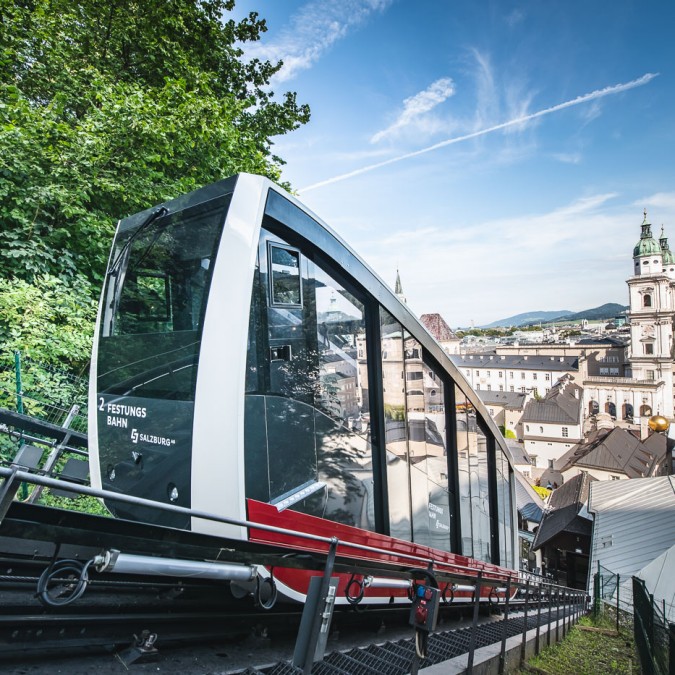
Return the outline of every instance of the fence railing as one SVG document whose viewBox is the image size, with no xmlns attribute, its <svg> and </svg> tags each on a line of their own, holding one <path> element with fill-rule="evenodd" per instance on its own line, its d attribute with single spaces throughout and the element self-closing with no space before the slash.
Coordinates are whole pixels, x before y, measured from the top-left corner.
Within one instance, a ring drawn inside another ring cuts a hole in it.
<svg viewBox="0 0 675 675">
<path fill-rule="evenodd" d="M 0 406 L 4 407 L 46 422 L 71 429 L 83 433 L 87 432 L 87 408 L 88 378 L 79 376 L 50 364 L 40 362 L 26 357 L 19 352 L 0 355 Z"/>
<path fill-rule="evenodd" d="M 644 581 L 637 577 L 633 577 L 634 631 L 636 644 L 642 667 L 642 672 L 658 675 L 666 675 L 670 673 L 675 673 L 675 624 L 667 622 L 665 606 L 654 599 L 653 595 L 649 593 Z"/>
</svg>

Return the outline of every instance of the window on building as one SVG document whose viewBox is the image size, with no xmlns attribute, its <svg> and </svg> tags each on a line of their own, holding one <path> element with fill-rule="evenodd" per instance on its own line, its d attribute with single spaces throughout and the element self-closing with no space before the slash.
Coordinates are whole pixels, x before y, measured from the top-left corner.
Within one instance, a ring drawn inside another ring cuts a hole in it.
<svg viewBox="0 0 675 675">
<path fill-rule="evenodd" d="M 539 392 L 537 387 L 534 387 L 533 389 L 533 393 L 535 397 L 539 396 Z"/>
<path fill-rule="evenodd" d="M 537 373 L 533 373 L 533 380 L 537 380 Z"/>
<path fill-rule="evenodd" d="M 620 480 L 620 476 L 612 475 L 611 476 L 611 480 Z"/>
<path fill-rule="evenodd" d="M 489 414 L 492 416 L 494 416 L 494 409 L 490 408 L 489 409 Z"/>
<path fill-rule="evenodd" d="M 526 432 L 529 432 L 530 430 L 530 429 L 529 425 L 526 425 Z"/>
<path fill-rule="evenodd" d="M 487 371 L 486 372 L 486 377 L 490 377 L 491 375 L 491 371 L 489 370 Z"/>
<path fill-rule="evenodd" d="M 533 467 L 537 467 L 537 462 L 538 456 L 534 454 L 530 454 L 530 457 L 532 464 Z"/>
<path fill-rule="evenodd" d="M 551 459 L 549 459 L 548 462 L 548 467 L 549 469 L 553 469 L 554 467 L 554 461 Z"/>
<path fill-rule="evenodd" d="M 504 386 L 500 384 L 499 387 L 499 391 L 504 391 Z"/>
<path fill-rule="evenodd" d="M 543 426 L 541 426 L 539 427 L 539 431 L 542 435 L 544 433 L 544 429 Z"/>
<path fill-rule="evenodd" d="M 645 355 L 650 355 L 654 354 L 654 344 L 652 343 L 645 343 L 644 346 L 645 351 Z"/>
<path fill-rule="evenodd" d="M 520 388 L 521 393 L 526 393 L 526 386 L 525 388 L 524 386 Z"/>
<path fill-rule="evenodd" d="M 514 375 L 513 371 L 510 371 L 509 373 L 509 377 L 512 378 L 514 377 Z"/>
<path fill-rule="evenodd" d="M 476 370 L 476 377 L 479 377 L 480 375 L 480 371 Z"/>
<path fill-rule="evenodd" d="M 491 386 L 489 383 L 487 386 L 487 390 L 490 391 L 491 391 Z"/>
<path fill-rule="evenodd" d="M 464 371 L 466 372 L 466 376 L 469 377 L 470 375 L 470 371 L 468 370 Z"/>
<path fill-rule="evenodd" d="M 503 377 L 503 372 L 501 371 L 498 372 L 498 377 L 501 378 Z"/>
<path fill-rule="evenodd" d="M 510 392 L 514 392 L 514 387 L 512 384 L 509 388 Z"/>
<path fill-rule="evenodd" d="M 569 436 L 569 432 L 568 427 L 562 427 L 562 437 L 566 438 Z"/>
<path fill-rule="evenodd" d="M 643 307 L 651 307 L 652 305 L 652 298 L 650 294 L 645 294 L 643 297 Z"/>
<path fill-rule="evenodd" d="M 655 378 L 655 371 L 653 370 L 647 370 L 646 373 L 646 379 L 649 380 L 654 380 Z"/>
<path fill-rule="evenodd" d="M 521 379 L 525 379 L 526 375 L 525 372 L 521 372 Z"/>
<path fill-rule="evenodd" d="M 545 379 L 546 381 L 550 381 L 550 373 L 546 373 L 545 375 Z"/>
</svg>

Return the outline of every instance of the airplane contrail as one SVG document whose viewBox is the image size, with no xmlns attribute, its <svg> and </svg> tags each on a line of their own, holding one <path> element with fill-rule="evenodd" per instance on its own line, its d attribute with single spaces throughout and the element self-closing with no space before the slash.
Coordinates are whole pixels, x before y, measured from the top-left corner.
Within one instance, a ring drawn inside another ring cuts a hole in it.
<svg viewBox="0 0 675 675">
<path fill-rule="evenodd" d="M 646 84 L 656 77 L 659 73 L 647 73 L 641 77 L 629 82 L 606 87 L 542 110 L 464 135 L 444 140 L 433 145 L 354 170 L 310 185 L 299 190 L 300 194 L 356 176 L 382 167 L 424 154 L 443 147 L 478 137 L 516 125 L 568 108 L 611 95 L 623 92 Z"/>
</svg>

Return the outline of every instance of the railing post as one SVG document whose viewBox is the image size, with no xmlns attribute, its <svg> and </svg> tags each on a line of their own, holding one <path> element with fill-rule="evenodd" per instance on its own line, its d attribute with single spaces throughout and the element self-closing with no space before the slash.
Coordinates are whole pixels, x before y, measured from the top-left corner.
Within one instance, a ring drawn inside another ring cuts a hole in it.
<svg viewBox="0 0 675 675">
<path fill-rule="evenodd" d="M 559 636 L 560 626 L 559 628 L 560 618 L 560 588 L 556 586 L 556 642 L 558 642 L 560 638 Z"/>
<path fill-rule="evenodd" d="M 538 655 L 540 650 L 540 636 L 541 614 L 541 604 L 542 588 L 543 584 L 541 581 L 539 584 L 538 596 L 537 611 L 536 639 L 535 644 L 535 654 Z"/>
<path fill-rule="evenodd" d="M 469 651 L 466 674 L 471 675 L 473 667 L 474 654 L 476 643 L 476 632 L 479 614 L 480 595 L 481 591 L 482 574 L 482 570 L 477 573 L 475 586 L 472 628 L 470 638 Z"/>
<path fill-rule="evenodd" d="M 548 593 L 547 597 L 548 607 L 548 619 L 547 642 L 547 646 L 551 646 L 551 621 L 552 603 L 551 599 L 552 585 L 549 585 Z"/>
<path fill-rule="evenodd" d="M 528 614 L 529 592 L 530 582 L 527 578 L 525 588 L 525 600 L 524 611 L 523 628 L 521 646 L 521 650 L 520 663 L 521 667 L 525 662 L 526 652 L 526 636 L 528 628 Z"/>
<path fill-rule="evenodd" d="M 326 599 L 328 595 L 336 554 L 338 539 L 333 537 L 330 543 L 319 593 L 312 615 L 308 613 L 306 619 L 304 611 L 301 621 L 293 659 L 293 665 L 303 669 L 303 675 L 311 675 L 318 640 L 322 624 L 322 616 L 326 606 Z M 306 631 L 307 638 L 302 637 Z M 309 606 L 305 608 L 312 610 Z"/>
<path fill-rule="evenodd" d="M 620 619 L 619 615 L 620 607 L 620 576 L 621 575 L 617 574 L 616 598 L 616 630 L 618 634 L 620 627 Z"/>
<path fill-rule="evenodd" d="M 13 465 L 11 468 L 11 473 L 4 480 L 0 487 L 0 523 L 1 523 L 13 501 L 20 484 L 16 477 L 19 467 Z"/>
<path fill-rule="evenodd" d="M 511 587 L 511 580 L 509 576 L 507 580 L 504 613 L 501 647 L 499 665 L 499 675 L 503 675 L 505 671 L 505 655 L 509 614 L 509 606 Z"/>
<path fill-rule="evenodd" d="M 14 352 L 15 364 L 16 397 L 17 413 L 23 414 L 24 412 L 22 391 L 21 368 L 21 352 L 17 350 Z"/>
</svg>

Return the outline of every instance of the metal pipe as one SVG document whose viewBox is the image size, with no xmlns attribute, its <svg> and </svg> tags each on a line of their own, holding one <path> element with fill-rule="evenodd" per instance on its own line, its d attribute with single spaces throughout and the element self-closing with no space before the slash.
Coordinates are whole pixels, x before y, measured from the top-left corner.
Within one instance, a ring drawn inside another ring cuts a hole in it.
<svg viewBox="0 0 675 675">
<path fill-rule="evenodd" d="M 365 582 L 365 588 L 380 588 L 403 589 L 408 590 L 411 585 L 411 580 L 398 579 L 378 577 L 366 577 Z"/>
<path fill-rule="evenodd" d="M 473 585 L 468 585 L 454 584 L 452 587 L 453 592 L 468 592 L 472 593 L 474 592 L 476 587 Z"/>
<path fill-rule="evenodd" d="M 257 572 L 254 566 L 163 558 L 141 555 L 126 554 L 116 550 L 110 550 L 99 556 L 95 556 L 94 563 L 97 572 L 111 572 L 123 574 L 139 574 L 143 575 L 200 578 L 227 581 L 250 581 L 255 578 Z"/>
</svg>

